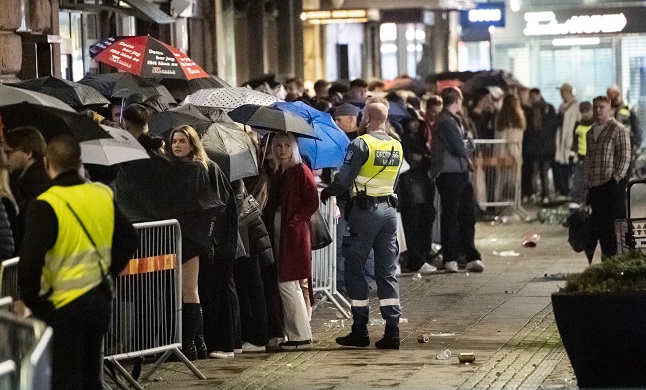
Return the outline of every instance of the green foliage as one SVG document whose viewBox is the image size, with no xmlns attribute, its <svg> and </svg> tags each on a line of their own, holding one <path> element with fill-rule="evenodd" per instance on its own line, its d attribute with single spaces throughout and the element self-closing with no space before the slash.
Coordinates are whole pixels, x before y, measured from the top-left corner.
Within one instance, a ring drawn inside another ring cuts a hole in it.
<svg viewBox="0 0 646 390">
<path fill-rule="evenodd" d="M 635 251 L 628 254 L 616 256 L 599 264 L 590 265 L 583 273 L 568 276 L 566 285 L 560 292 L 579 292 L 586 293 L 609 292 L 631 291 L 646 290 L 646 255 L 640 251 Z"/>
</svg>

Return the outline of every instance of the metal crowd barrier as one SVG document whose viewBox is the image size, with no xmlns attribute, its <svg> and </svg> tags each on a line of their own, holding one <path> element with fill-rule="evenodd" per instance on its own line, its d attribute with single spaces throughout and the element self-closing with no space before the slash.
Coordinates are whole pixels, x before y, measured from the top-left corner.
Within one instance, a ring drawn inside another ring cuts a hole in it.
<svg viewBox="0 0 646 390">
<path fill-rule="evenodd" d="M 47 390 L 51 388 L 51 347 L 53 331 L 43 322 L 37 320 L 20 318 L 7 311 L 0 311 L 0 352 L 0 389 L 41 390 Z"/>
<path fill-rule="evenodd" d="M 173 353 L 200 379 L 207 379 L 181 352 L 181 310 L 182 306 L 181 281 L 181 235 L 179 223 L 175 220 L 154 221 L 134 224 L 139 234 L 140 242 L 139 247 L 125 269 L 114 281 L 115 300 L 112 311 L 112 321 L 104 342 L 106 371 L 120 388 L 127 389 L 127 385 L 121 382 L 115 373 L 108 369 L 112 366 L 134 388 L 143 389 L 139 384 L 124 368 L 118 361 L 154 355 L 160 355 L 150 369 L 140 380 L 145 381 Z"/>
<path fill-rule="evenodd" d="M 0 297 L 11 297 L 15 300 L 19 299 L 18 279 L 18 275 L 17 266 L 19 259 L 18 257 L 5 260 L 0 263 Z"/>
<path fill-rule="evenodd" d="M 312 276 L 313 290 L 315 294 L 323 294 L 317 305 L 328 299 L 345 318 L 350 318 L 349 310 L 350 306 L 349 302 L 337 291 L 336 278 L 336 263 L 337 259 L 336 252 L 336 236 L 337 210 L 335 197 L 331 197 L 326 204 L 319 203 L 319 209 L 327 223 L 333 242 L 324 248 L 318 250 L 312 251 Z"/>
<path fill-rule="evenodd" d="M 526 212 L 521 205 L 521 179 L 522 157 L 522 144 L 501 139 L 474 139 L 475 150 L 472 156 L 473 173 L 472 178 L 476 201 L 481 208 L 492 207 L 509 207 L 522 216 L 527 216 Z"/>
</svg>

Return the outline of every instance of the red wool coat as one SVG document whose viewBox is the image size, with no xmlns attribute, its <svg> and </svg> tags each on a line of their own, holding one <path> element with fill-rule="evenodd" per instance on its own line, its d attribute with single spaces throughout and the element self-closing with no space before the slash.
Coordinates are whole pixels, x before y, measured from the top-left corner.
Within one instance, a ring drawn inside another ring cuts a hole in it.
<svg viewBox="0 0 646 390">
<path fill-rule="evenodd" d="M 300 164 L 287 169 L 284 173 L 282 191 L 280 244 L 277 261 L 279 282 L 283 282 L 311 278 L 312 258 L 309 224 L 310 218 L 319 207 L 318 190 L 311 171 L 305 164 Z"/>
</svg>

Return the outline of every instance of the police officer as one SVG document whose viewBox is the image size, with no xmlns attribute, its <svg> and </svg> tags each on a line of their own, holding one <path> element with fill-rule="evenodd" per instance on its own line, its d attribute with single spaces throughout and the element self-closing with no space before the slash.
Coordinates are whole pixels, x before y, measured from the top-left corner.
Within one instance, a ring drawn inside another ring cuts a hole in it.
<svg viewBox="0 0 646 390">
<path fill-rule="evenodd" d="M 51 140 L 45 151 L 44 164 L 48 175 L 53 179 L 51 187 L 39 196 L 27 209 L 26 228 L 18 269 L 21 297 L 36 316 L 54 329 L 52 363 L 53 389 L 101 389 L 101 350 L 103 335 L 107 330 L 110 318 L 112 297 L 110 277 L 121 271 L 137 246 L 138 236 L 132 225 L 117 209 L 110 189 L 103 184 L 86 182 L 79 174 L 81 164 L 79 144 L 71 136 L 61 136 Z"/>
<path fill-rule="evenodd" d="M 368 285 L 364 276 L 364 267 L 370 252 L 374 248 L 375 274 L 381 314 L 386 322 L 384 337 L 375 343 L 376 347 L 382 349 L 399 349 L 399 319 L 401 315 L 398 282 L 395 275 L 398 246 L 396 238 L 396 197 L 394 189 L 402 162 L 403 152 L 399 141 L 386 134 L 386 126 L 388 109 L 383 102 L 370 102 L 364 107 L 363 120 L 366 126 L 366 134 L 359 136 L 348 147 L 343 166 L 330 185 L 321 192 L 321 200 L 325 203 L 330 196 L 338 195 L 349 188 L 352 196 L 351 210 L 346 233 L 343 239 L 346 265 L 345 279 L 347 291 L 351 300 L 353 320 L 352 332 L 346 336 L 337 338 L 336 342 L 342 346 L 367 347 L 370 343 L 367 326 L 369 318 L 368 299 Z"/>
<path fill-rule="evenodd" d="M 619 87 L 615 85 L 608 88 L 607 91 L 607 97 L 611 100 L 612 116 L 629 131 L 630 137 L 630 144 L 632 152 L 632 157 L 635 158 L 642 144 L 642 134 L 637 115 L 622 99 Z"/>
</svg>

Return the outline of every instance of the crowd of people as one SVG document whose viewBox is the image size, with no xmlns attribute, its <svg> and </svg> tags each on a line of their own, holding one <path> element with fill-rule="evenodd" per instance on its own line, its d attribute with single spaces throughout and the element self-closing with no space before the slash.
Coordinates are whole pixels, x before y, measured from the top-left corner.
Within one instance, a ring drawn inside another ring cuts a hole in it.
<svg viewBox="0 0 646 390">
<path fill-rule="evenodd" d="M 484 271 L 484 262 L 474 242 L 476 220 L 489 217 L 491 209 L 480 205 L 514 183 L 506 182 L 501 170 L 479 174 L 473 169 L 474 139 L 507 139 L 505 153 L 517 175 L 521 175 L 523 200 L 546 204 L 559 197 L 568 198 L 572 209 L 590 203 L 604 257 L 613 255 L 613 220 L 625 215 L 622 206 L 631 155 L 641 147 L 641 133 L 635 115 L 621 100 L 621 95 L 615 86 L 591 102 L 578 102 L 570 84 L 560 86 L 563 103 L 557 110 L 543 99 L 539 89 L 483 87 L 467 96 L 457 87 L 431 88 L 420 96 L 406 90 L 384 92 L 384 83 L 356 79 L 347 84 L 318 80 L 310 97 L 299 79 L 288 79 L 284 84 L 286 101 L 301 101 L 329 114 L 351 142 L 340 169 L 311 170 L 291 132 L 275 133 L 262 137 L 248 128 L 239 130 L 253 139 L 260 163 L 258 175 L 232 181 L 208 156 L 195 129 L 188 123 L 172 129 L 163 139 L 149 133 L 148 116 L 166 108 L 135 95 L 113 103 L 106 113 L 86 112 L 97 121 L 128 130 L 147 151 L 150 159 L 133 161 L 109 168 L 82 164 L 77 143 L 68 137 L 45 141 L 38 129 L 30 127 L 5 129 L 0 158 L 0 257 L 20 256 L 21 297 L 36 316 L 53 325 L 57 334 L 69 334 L 72 319 L 86 312 L 80 300 L 102 312 L 108 295 L 96 290 L 105 287 L 107 273 L 117 276 L 137 242 L 130 222 L 177 218 L 182 228 L 182 351 L 189 359 L 232 358 L 237 353 L 278 348 L 288 350 L 312 348 L 310 321 L 314 302 L 311 274 L 312 262 L 309 220 L 319 207 L 318 187 L 322 187 L 321 202 L 335 195 L 340 214 L 337 231 L 337 289 L 350 299 L 354 321 L 351 334 L 336 340 L 341 346 L 368 347 L 368 290 L 376 287 L 386 328 L 377 348 L 399 349 L 399 291 L 396 272 Z M 100 343 L 90 336 L 84 346 L 69 343 L 69 337 L 54 337 L 54 384 L 69 380 L 70 371 L 78 372 L 84 360 L 99 359 Z M 85 289 L 79 293 L 71 270 L 90 258 L 94 267 Z M 440 252 L 432 245 L 436 193 L 440 198 Z M 80 383 L 98 378 L 97 366 L 85 363 L 86 372 L 72 379 Z M 242 219 L 243 202 L 255 198 L 253 217 Z M 480 179 L 496 183 L 496 192 L 488 194 L 479 187 Z M 107 326 L 107 322 L 87 324 L 82 330 L 94 334 Z M 69 240 L 88 241 L 82 248 L 69 245 Z M 86 353 L 70 354 L 71 348 L 87 348 Z M 95 195 L 90 198 L 79 196 L 86 190 Z M 86 179 L 104 183 L 93 187 Z M 112 264 L 104 259 L 111 253 Z"/>
</svg>

